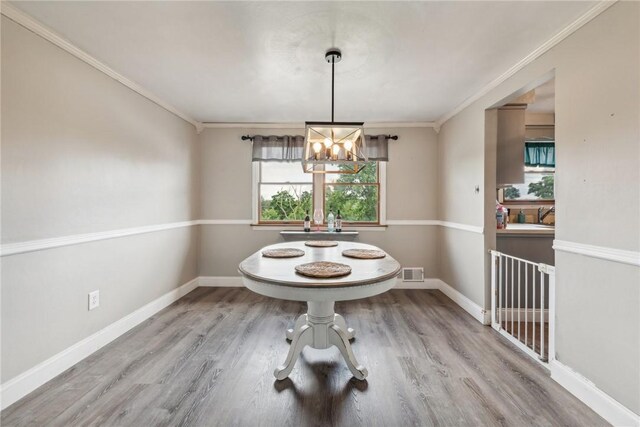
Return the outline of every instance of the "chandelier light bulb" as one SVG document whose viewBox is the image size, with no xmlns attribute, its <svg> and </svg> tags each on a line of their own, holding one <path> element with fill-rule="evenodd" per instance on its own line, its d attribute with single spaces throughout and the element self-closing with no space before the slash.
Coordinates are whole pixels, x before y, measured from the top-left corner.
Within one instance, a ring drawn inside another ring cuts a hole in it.
<svg viewBox="0 0 640 427">
<path fill-rule="evenodd" d="M 340 146 L 338 144 L 334 144 L 332 150 L 334 155 L 338 155 L 338 154 L 340 150 Z"/>
<path fill-rule="evenodd" d="M 329 138 L 328 137 L 324 139 L 324 145 L 328 148 L 332 146 L 333 145 L 333 141 Z"/>
<path fill-rule="evenodd" d="M 313 145 L 313 149 L 315 153 L 319 153 L 320 152 L 322 148 L 322 144 L 319 142 L 315 142 Z"/>
<path fill-rule="evenodd" d="M 352 141 L 350 140 L 346 140 L 344 144 L 345 150 L 350 151 L 353 145 Z"/>
</svg>

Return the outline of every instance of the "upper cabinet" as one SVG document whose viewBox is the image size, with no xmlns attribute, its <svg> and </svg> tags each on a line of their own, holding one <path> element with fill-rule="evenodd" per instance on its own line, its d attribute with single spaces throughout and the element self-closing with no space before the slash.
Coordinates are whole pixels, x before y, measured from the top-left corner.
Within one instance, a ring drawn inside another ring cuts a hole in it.
<svg viewBox="0 0 640 427">
<path fill-rule="evenodd" d="M 526 128 L 525 113 L 527 106 L 526 104 L 506 105 L 498 109 L 497 156 L 497 168 L 496 181 L 498 186 L 502 186 L 510 184 L 520 184 L 524 183 L 524 153 L 526 133 Z"/>
</svg>

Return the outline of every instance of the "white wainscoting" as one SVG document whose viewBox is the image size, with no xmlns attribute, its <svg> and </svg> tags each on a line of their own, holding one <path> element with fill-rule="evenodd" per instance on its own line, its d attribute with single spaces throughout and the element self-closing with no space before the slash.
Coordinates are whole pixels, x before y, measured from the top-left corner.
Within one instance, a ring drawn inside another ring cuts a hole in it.
<svg viewBox="0 0 640 427">
<path fill-rule="evenodd" d="M 640 416 L 627 408 L 601 390 L 592 382 L 583 376 L 557 360 L 552 360 L 550 363 L 551 379 L 552 378 L 607 421 L 615 426 L 640 426 Z"/>
<path fill-rule="evenodd" d="M 587 256 L 600 259 L 638 266 L 640 266 L 640 252 L 612 248 L 560 240 L 554 240 L 553 246 L 553 250 L 569 253 Z"/>
<path fill-rule="evenodd" d="M 115 322 L 17 376 L 0 385 L 0 408 L 4 409 L 98 350 L 193 290 L 198 286 L 198 278 L 195 278 L 181 286 L 163 295 Z"/>
</svg>

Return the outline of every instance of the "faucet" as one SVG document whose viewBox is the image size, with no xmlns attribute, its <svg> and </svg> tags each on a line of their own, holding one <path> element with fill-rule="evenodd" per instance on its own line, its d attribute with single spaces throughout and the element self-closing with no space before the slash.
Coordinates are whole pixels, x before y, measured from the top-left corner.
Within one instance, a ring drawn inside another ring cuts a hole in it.
<svg viewBox="0 0 640 427">
<path fill-rule="evenodd" d="M 544 207 L 542 207 L 538 208 L 538 223 L 542 223 L 545 218 L 551 213 L 555 212 L 555 206 L 552 206 L 550 209 L 543 213 L 544 209 Z"/>
</svg>

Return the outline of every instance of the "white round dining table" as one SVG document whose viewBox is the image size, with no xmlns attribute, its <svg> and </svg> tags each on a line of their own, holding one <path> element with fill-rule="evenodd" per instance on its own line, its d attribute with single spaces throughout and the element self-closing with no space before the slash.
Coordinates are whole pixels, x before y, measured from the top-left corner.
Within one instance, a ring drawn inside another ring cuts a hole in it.
<svg viewBox="0 0 640 427">
<path fill-rule="evenodd" d="M 342 251 L 349 249 L 362 249 L 381 250 L 374 246 L 356 242 L 339 241 L 336 247 L 310 247 L 301 242 L 288 242 L 271 245 L 256 252 L 240 263 L 238 270 L 242 276 L 244 285 L 254 292 L 273 298 L 307 302 L 307 312 L 296 319 L 293 328 L 286 330 L 286 336 L 291 342 L 285 362 L 276 368 L 274 374 L 279 381 L 289 376 L 302 350 L 306 346 L 318 349 L 325 349 L 334 346 L 338 348 L 354 377 L 363 381 L 368 375 L 367 369 L 358 363 L 353 353 L 350 341 L 355 336 L 355 331 L 347 326 L 344 318 L 333 310 L 335 301 L 345 301 L 370 297 L 385 292 L 393 287 L 402 266 L 388 254 L 383 258 L 375 259 L 357 259 L 343 256 Z M 298 274 L 294 268 L 298 265 L 316 261 L 327 261 L 350 265 L 351 273 L 343 277 L 331 278 L 312 278 Z M 306 252 L 303 256 L 291 258 L 269 258 L 262 255 L 262 251 L 279 248 L 296 248 Z"/>
</svg>

